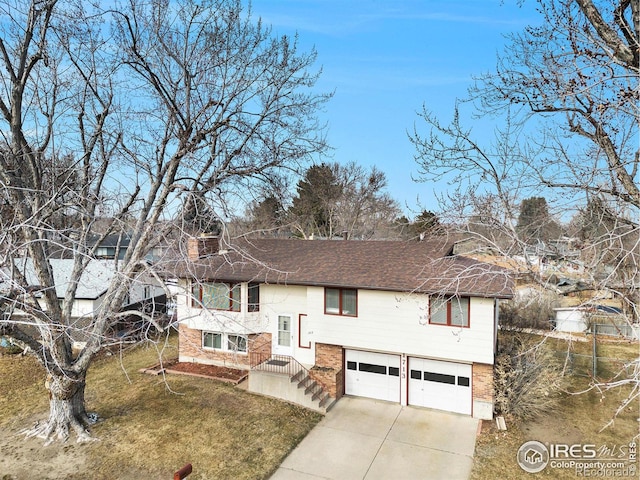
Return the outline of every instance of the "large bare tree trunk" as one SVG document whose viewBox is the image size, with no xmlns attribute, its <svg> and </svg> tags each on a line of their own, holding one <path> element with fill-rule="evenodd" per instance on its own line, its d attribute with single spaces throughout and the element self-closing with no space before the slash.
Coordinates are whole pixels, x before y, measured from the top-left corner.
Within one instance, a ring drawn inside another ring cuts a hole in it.
<svg viewBox="0 0 640 480">
<path fill-rule="evenodd" d="M 49 391 L 50 407 L 49 416 L 46 422 L 37 424 L 31 429 L 26 431 L 27 437 L 36 437 L 44 439 L 46 444 L 56 440 L 66 441 L 69 437 L 70 428 L 75 432 L 78 442 L 84 442 L 92 440 L 87 428 L 92 422 L 85 409 L 85 402 L 86 370 L 78 374 L 71 375 L 67 372 L 60 372 L 56 374 L 49 374 L 45 385 Z"/>
</svg>

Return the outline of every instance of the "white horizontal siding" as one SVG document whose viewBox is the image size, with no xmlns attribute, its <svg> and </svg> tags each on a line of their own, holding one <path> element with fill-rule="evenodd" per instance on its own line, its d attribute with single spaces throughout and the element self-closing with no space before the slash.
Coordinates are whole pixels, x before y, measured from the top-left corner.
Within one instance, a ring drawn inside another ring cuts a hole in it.
<svg viewBox="0 0 640 480">
<path fill-rule="evenodd" d="M 277 339 L 277 320 L 279 315 L 291 315 L 294 340 L 293 354 L 302 364 L 315 364 L 314 349 L 298 348 L 298 320 L 300 314 L 305 314 L 308 326 L 307 337 L 313 343 L 324 343 L 364 350 L 399 353 L 415 356 L 462 362 L 475 362 L 493 364 L 494 312 L 494 299 L 471 298 L 470 317 L 470 329 L 428 324 L 428 297 L 424 295 L 364 290 L 358 290 L 358 317 L 324 315 L 324 287 L 315 287 L 274 285 L 260 284 L 260 313 L 244 313 L 209 311 L 190 307 L 189 294 L 185 290 L 177 299 L 178 318 L 191 328 L 236 333 L 249 333 L 270 332 Z M 184 280 L 180 286 L 186 287 Z"/>
<path fill-rule="evenodd" d="M 105 298 L 101 297 L 95 300 L 83 299 L 76 299 L 73 304 L 72 311 L 72 317 L 90 317 L 98 313 L 98 311 L 101 307 L 104 299 Z"/>
<path fill-rule="evenodd" d="M 262 312 L 246 312 L 246 302 L 247 296 L 246 285 L 243 286 L 242 299 L 243 303 L 241 312 L 202 309 L 191 306 L 191 297 L 186 280 L 181 280 L 176 298 L 177 317 L 180 322 L 193 329 L 236 334 L 244 334 L 261 333 L 267 331 Z"/>
<path fill-rule="evenodd" d="M 583 311 L 579 309 L 574 309 L 570 308 L 568 309 L 556 309 L 556 328 L 558 331 L 569 332 L 584 332 L 587 328 L 587 322 Z"/>
<path fill-rule="evenodd" d="M 310 288 L 309 302 L 310 318 L 314 325 L 314 341 L 355 348 L 388 352 L 399 352 L 411 355 L 466 362 L 493 363 L 493 326 L 494 304 L 493 299 L 471 298 L 470 328 L 461 328 L 428 324 L 428 299 L 424 295 L 358 290 L 358 317 L 324 315 L 324 288 Z"/>
<path fill-rule="evenodd" d="M 308 287 L 304 286 L 295 286 L 267 285 L 261 284 L 260 289 L 261 315 L 262 313 L 266 330 L 272 334 L 273 341 L 277 342 L 278 315 L 290 315 L 292 323 L 293 344 L 292 354 L 299 362 L 305 365 L 311 365 L 315 364 L 315 349 L 312 342 L 312 348 L 301 348 L 298 346 L 299 338 L 299 315 L 304 314 L 308 314 L 307 319 L 310 318 L 308 310 Z M 313 342 L 313 332 L 306 332 L 308 338 Z"/>
<path fill-rule="evenodd" d="M 82 317 L 91 317 L 98 313 L 98 310 L 101 306 L 103 301 L 103 297 L 99 297 L 98 299 L 74 299 L 72 306 L 71 313 L 71 317 L 77 318 Z M 47 310 L 46 305 L 44 299 L 38 299 L 39 307 L 45 311 Z"/>
<path fill-rule="evenodd" d="M 235 312 L 220 311 L 188 308 L 185 313 L 188 314 L 184 323 L 189 328 L 194 329 L 218 332 L 238 334 L 247 334 L 260 333 L 265 331 L 259 313 L 244 314 Z"/>
<path fill-rule="evenodd" d="M 129 303 L 135 303 L 158 296 L 163 295 L 165 291 L 160 283 L 151 275 L 138 275 L 133 281 L 129 289 Z M 148 294 L 145 296 L 145 290 L 148 290 Z"/>
<path fill-rule="evenodd" d="M 270 285 L 260 284 L 260 294 L 261 312 L 270 317 L 280 314 L 285 313 L 295 313 L 297 322 L 297 314 L 302 313 L 307 313 L 307 287 L 303 286 L 290 286 Z"/>
</svg>

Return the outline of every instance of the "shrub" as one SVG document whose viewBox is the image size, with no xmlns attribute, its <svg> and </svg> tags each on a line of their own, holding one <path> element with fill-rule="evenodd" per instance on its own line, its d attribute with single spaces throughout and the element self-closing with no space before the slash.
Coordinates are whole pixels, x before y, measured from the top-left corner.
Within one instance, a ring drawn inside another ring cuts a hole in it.
<svg viewBox="0 0 640 480">
<path fill-rule="evenodd" d="M 495 407 L 498 414 L 524 419 L 532 418 L 547 411 L 556 404 L 561 383 L 561 367 L 551 352 L 545 349 L 542 342 L 534 343 L 514 332 L 501 332 L 500 335 L 494 371 Z"/>
<path fill-rule="evenodd" d="M 520 294 L 510 301 L 500 303 L 500 325 L 511 328 L 529 328 L 550 330 L 553 326 L 553 320 L 555 316 L 554 308 L 558 307 L 560 303 L 556 294 L 532 290 L 528 292 Z"/>
</svg>

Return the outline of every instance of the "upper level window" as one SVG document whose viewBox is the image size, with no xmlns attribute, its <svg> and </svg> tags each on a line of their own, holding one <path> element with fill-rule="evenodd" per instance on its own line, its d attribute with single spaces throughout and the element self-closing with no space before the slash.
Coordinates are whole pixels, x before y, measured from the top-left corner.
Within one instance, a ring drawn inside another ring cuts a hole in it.
<svg viewBox="0 0 640 480">
<path fill-rule="evenodd" d="M 470 302 L 468 297 L 453 297 L 449 298 L 431 297 L 430 302 L 429 324 L 463 327 L 469 327 L 469 322 Z"/>
<path fill-rule="evenodd" d="M 207 283 L 193 283 L 192 288 L 192 307 L 206 308 L 239 312 L 241 305 L 241 288 L 240 284 L 234 284 L 218 282 Z"/>
<path fill-rule="evenodd" d="M 259 312 L 260 308 L 260 292 L 258 283 L 248 283 L 248 312 Z"/>
<path fill-rule="evenodd" d="M 357 289 L 325 288 L 325 313 L 328 314 L 350 316 L 357 316 Z"/>
</svg>

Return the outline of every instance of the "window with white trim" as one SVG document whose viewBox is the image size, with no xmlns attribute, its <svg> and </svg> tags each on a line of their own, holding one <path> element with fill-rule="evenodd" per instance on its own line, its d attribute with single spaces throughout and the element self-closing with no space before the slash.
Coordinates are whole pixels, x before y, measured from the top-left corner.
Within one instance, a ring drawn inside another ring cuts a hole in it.
<svg viewBox="0 0 640 480">
<path fill-rule="evenodd" d="M 260 288 L 258 283 L 252 282 L 248 284 L 248 312 L 260 312 Z"/>
<path fill-rule="evenodd" d="M 229 334 L 218 332 L 202 331 L 202 347 L 205 349 L 211 349 L 239 353 L 247 353 L 248 339 L 246 335 L 236 334 Z"/>
<path fill-rule="evenodd" d="M 217 349 L 222 349 L 222 333 L 212 332 L 207 332 L 203 332 L 202 345 L 204 348 Z"/>
<path fill-rule="evenodd" d="M 227 350 L 235 352 L 246 353 L 247 351 L 247 337 L 243 335 L 227 335 Z"/>
<path fill-rule="evenodd" d="M 237 283 L 209 282 L 194 282 L 192 285 L 192 307 L 239 312 L 241 307 L 241 284 Z"/>
<path fill-rule="evenodd" d="M 469 327 L 470 309 L 470 301 L 469 297 L 456 297 L 447 298 L 437 297 L 431 297 L 430 301 L 429 324 L 438 325 L 462 327 Z"/>
</svg>

